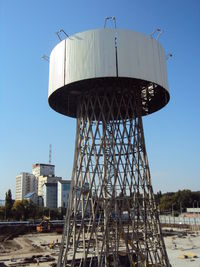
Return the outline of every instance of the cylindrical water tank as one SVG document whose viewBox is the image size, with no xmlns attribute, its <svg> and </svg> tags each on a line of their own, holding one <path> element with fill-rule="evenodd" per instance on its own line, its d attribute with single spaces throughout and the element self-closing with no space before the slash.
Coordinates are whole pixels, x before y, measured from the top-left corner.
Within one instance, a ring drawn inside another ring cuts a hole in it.
<svg viewBox="0 0 200 267">
<path fill-rule="evenodd" d="M 52 51 L 50 57 L 49 88 L 49 104 L 56 111 L 68 116 L 77 117 L 76 113 L 78 101 L 78 97 L 85 92 L 89 92 L 96 89 L 96 93 L 100 94 L 106 90 L 121 90 L 125 89 L 138 91 L 141 98 L 143 109 L 142 114 L 147 115 L 160 109 L 168 103 L 169 99 L 169 92 L 166 65 L 166 60 L 164 51 L 159 42 L 149 36 L 128 30 L 114 29 L 99 29 L 78 33 L 60 42 Z"/>
</svg>

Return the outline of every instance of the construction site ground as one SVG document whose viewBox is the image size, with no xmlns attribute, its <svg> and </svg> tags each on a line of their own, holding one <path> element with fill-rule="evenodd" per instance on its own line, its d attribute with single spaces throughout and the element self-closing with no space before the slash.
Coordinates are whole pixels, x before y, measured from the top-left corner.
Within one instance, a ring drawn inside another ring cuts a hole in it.
<svg viewBox="0 0 200 267">
<path fill-rule="evenodd" d="M 14 267 L 25 266 L 33 267 L 31 266 L 56 266 L 57 259 L 59 251 L 59 247 L 61 240 L 61 234 L 53 233 L 30 233 L 21 235 L 12 239 L 6 240 L 0 242 L 0 267 L 10 266 Z M 169 229 L 165 229 L 165 242 L 167 250 L 171 265 L 175 267 L 200 267 L 200 232 L 196 232 L 182 229 L 180 230 L 168 228 Z M 3 240 L 1 235 L 1 240 Z"/>
</svg>

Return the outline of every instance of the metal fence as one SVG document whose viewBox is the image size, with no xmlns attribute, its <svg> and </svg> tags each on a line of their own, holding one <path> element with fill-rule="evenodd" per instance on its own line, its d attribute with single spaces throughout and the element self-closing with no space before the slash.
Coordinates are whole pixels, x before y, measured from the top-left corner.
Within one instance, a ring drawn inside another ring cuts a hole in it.
<svg viewBox="0 0 200 267">
<path fill-rule="evenodd" d="M 172 216 L 160 215 L 160 222 L 163 224 L 177 224 L 182 225 L 180 224 L 195 225 L 199 225 L 200 227 L 200 217 L 191 217 L 177 216 L 179 217 Z"/>
</svg>

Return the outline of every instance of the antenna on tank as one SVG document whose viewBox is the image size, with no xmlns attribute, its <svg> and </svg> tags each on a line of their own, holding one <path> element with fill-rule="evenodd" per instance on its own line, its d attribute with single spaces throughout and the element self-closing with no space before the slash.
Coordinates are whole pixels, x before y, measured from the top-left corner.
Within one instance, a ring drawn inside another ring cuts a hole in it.
<svg viewBox="0 0 200 267">
<path fill-rule="evenodd" d="M 60 41 L 62 41 L 62 37 L 61 39 L 60 34 L 62 31 L 66 37 L 69 38 L 69 35 L 62 29 L 60 29 L 60 30 L 56 32 L 56 34 Z"/>
<path fill-rule="evenodd" d="M 117 47 L 117 37 L 116 24 L 116 20 L 115 16 L 108 16 L 110 17 L 106 17 L 104 23 L 104 29 L 106 28 L 106 24 L 108 20 L 112 20 L 114 25 L 115 31 L 115 49 L 116 65 L 116 75 L 118 78 L 118 62 Z"/>
<path fill-rule="evenodd" d="M 159 28 L 156 28 L 152 33 L 152 34 L 150 35 L 152 39 L 155 34 L 155 33 L 159 33 L 158 34 L 155 39 L 158 40 L 163 32 L 163 30 Z"/>
<path fill-rule="evenodd" d="M 104 23 L 104 28 L 106 28 L 106 25 L 108 20 L 112 20 L 114 25 L 115 30 L 116 28 L 116 20 L 115 16 L 111 16 L 113 17 L 110 16 L 108 17 L 106 17 Z"/>
<path fill-rule="evenodd" d="M 52 145 L 50 143 L 49 148 L 49 164 L 51 164 L 51 160 L 52 152 Z"/>
<path fill-rule="evenodd" d="M 43 54 L 41 58 L 41 59 L 45 60 L 49 62 L 49 56 L 48 56 L 44 54 Z"/>
<path fill-rule="evenodd" d="M 173 56 L 173 54 L 169 53 L 166 55 L 166 60 L 168 60 L 172 58 Z"/>
</svg>

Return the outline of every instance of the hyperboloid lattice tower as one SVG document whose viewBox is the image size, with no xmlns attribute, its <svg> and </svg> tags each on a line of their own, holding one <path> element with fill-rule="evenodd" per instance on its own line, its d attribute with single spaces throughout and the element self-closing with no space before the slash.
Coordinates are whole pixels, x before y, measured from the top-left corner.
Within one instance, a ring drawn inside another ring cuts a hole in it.
<svg viewBox="0 0 200 267">
<path fill-rule="evenodd" d="M 65 223 L 57 266 L 170 266 L 161 230 L 158 213 L 154 197 L 145 145 L 142 120 L 142 116 L 150 114 L 164 107 L 169 102 L 169 94 L 166 67 L 166 59 L 163 49 L 157 40 L 139 33 L 127 30 L 105 28 L 78 33 L 60 42 L 53 50 L 50 56 L 49 105 L 55 110 L 60 113 L 77 119 L 75 148 L 71 187 Z"/>
</svg>

